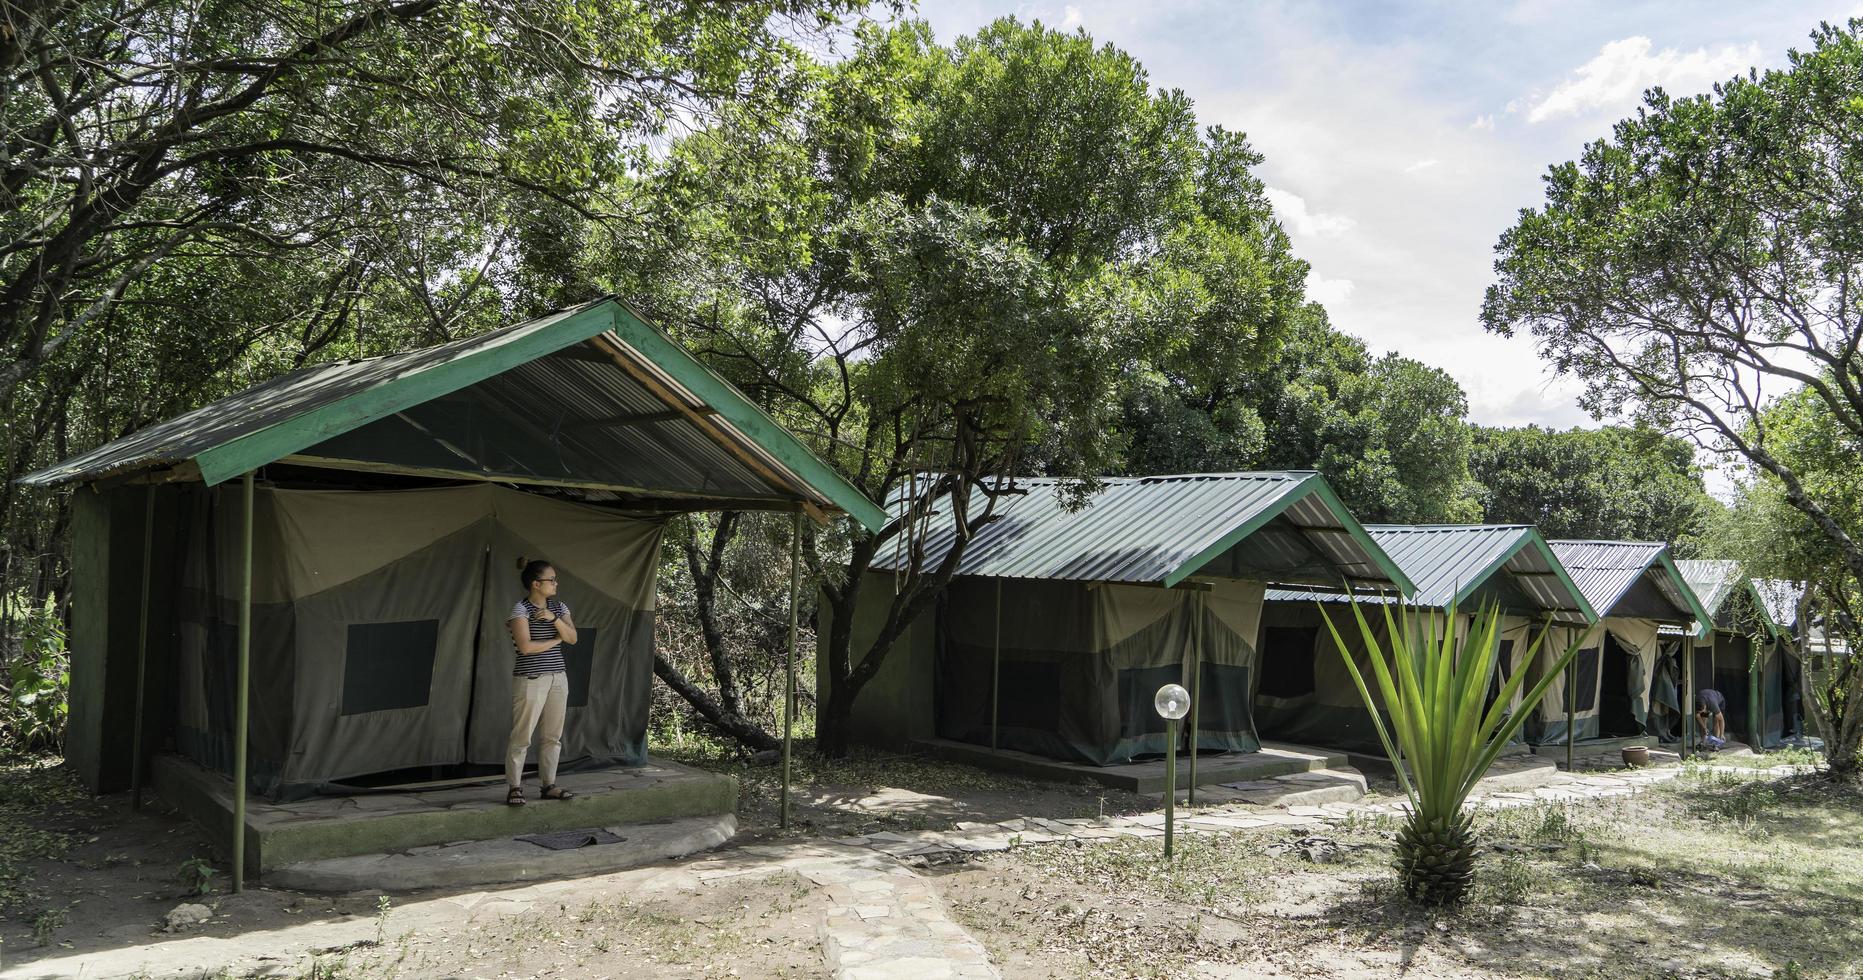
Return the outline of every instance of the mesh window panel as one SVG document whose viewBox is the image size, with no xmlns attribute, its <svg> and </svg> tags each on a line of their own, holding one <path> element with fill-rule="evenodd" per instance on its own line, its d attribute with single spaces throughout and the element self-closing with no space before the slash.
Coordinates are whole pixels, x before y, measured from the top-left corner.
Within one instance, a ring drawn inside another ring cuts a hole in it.
<svg viewBox="0 0 1863 980">
<path fill-rule="evenodd" d="M 1198 700 L 1199 728 L 1215 732 L 1241 732 L 1249 729 L 1249 667 L 1205 662 L 1201 666 Z"/>
<path fill-rule="evenodd" d="M 1600 656 L 1600 649 L 1595 647 L 1579 651 L 1575 660 L 1576 690 L 1576 711 L 1582 713 L 1592 710 L 1596 706 Z"/>
<path fill-rule="evenodd" d="M 1489 687 L 1486 705 L 1491 706 L 1498 700 L 1501 692 L 1507 681 L 1511 679 L 1513 666 L 1512 657 L 1515 641 L 1506 639 L 1498 641 L 1495 667 Z"/>
<path fill-rule="evenodd" d="M 577 627 L 578 642 L 574 644 L 564 644 L 562 651 L 567 673 L 568 689 L 566 707 L 586 707 L 589 699 L 589 685 L 592 669 L 593 652 L 597 647 L 597 627 Z"/>
<path fill-rule="evenodd" d="M 1177 664 L 1153 667 L 1121 669 L 1118 676 L 1121 738 L 1128 738 L 1166 732 L 1166 720 L 1157 714 L 1154 701 L 1157 690 L 1164 685 L 1181 682 L 1183 670 Z"/>
<path fill-rule="evenodd" d="M 1024 661 L 1005 659 L 1000 664 L 1001 695 L 998 699 L 998 724 L 1003 727 L 1015 727 L 1047 732 L 1058 732 L 1061 706 L 1061 682 L 1060 665 L 1052 662 Z"/>
<path fill-rule="evenodd" d="M 1693 655 L 1693 678 L 1698 706 L 1699 704 L 1699 691 L 1713 686 L 1715 676 L 1713 663 L 1712 649 L 1697 647 Z"/>
<path fill-rule="evenodd" d="M 1744 735 L 1748 712 L 1748 672 L 1742 669 L 1719 665 L 1714 674 L 1714 686 L 1726 700 L 1725 716 L 1730 737 L 1739 737 L 1732 735 L 1738 726 Z"/>
<path fill-rule="evenodd" d="M 438 619 L 415 621 L 349 625 L 347 631 L 341 715 L 353 715 L 376 711 L 426 706 L 429 700 L 433 667 L 437 647 Z"/>
<path fill-rule="evenodd" d="M 1263 672 L 1259 694 L 1266 697 L 1289 698 L 1311 695 L 1315 692 L 1315 656 L 1318 627 L 1265 627 L 1261 659 Z"/>
</svg>

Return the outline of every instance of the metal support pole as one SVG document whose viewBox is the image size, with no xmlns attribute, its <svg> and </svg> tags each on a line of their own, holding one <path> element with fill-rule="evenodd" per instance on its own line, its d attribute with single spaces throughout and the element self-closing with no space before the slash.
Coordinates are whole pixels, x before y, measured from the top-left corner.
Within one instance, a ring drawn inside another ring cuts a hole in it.
<svg viewBox="0 0 1863 980">
<path fill-rule="evenodd" d="M 234 737 L 234 800 L 232 858 L 232 889 L 236 894 L 244 890 L 245 826 L 248 768 L 249 690 L 253 549 L 254 472 L 248 471 L 242 479 L 242 530 Z"/>
<path fill-rule="evenodd" d="M 1174 830 L 1174 806 L 1176 786 L 1176 762 L 1177 750 L 1176 745 L 1177 723 L 1175 719 L 1167 719 L 1167 740 L 1169 747 L 1166 759 L 1165 792 L 1164 855 L 1167 860 L 1173 856 Z"/>
<path fill-rule="evenodd" d="M 145 720 L 146 665 L 151 588 L 151 559 L 155 501 L 155 489 L 153 485 L 147 488 L 145 501 L 145 532 L 143 538 L 141 606 L 140 615 L 132 746 L 131 811 L 139 810 L 142 802 L 143 760 L 144 756 L 143 739 Z"/>
<path fill-rule="evenodd" d="M 1760 649 L 1758 637 L 1749 635 L 1749 646 L 1748 713 L 1747 712 L 1748 725 L 1749 747 L 1756 752 L 1762 751 L 1764 724 L 1761 715 L 1762 698 L 1761 694 Z"/>
<path fill-rule="evenodd" d="M 798 628 L 798 610 L 801 570 L 800 541 L 802 534 L 802 513 L 799 509 L 792 516 L 791 575 L 789 599 L 789 614 L 783 728 L 781 791 L 780 796 L 779 829 L 788 829 L 790 822 L 790 801 L 793 724 L 796 702 L 796 663 Z"/>
<path fill-rule="evenodd" d="M 1188 747 L 1189 753 L 1189 776 L 1187 792 L 1187 806 L 1194 807 L 1197 775 L 1201 662 L 1203 651 L 1203 631 L 1204 593 L 1197 592 L 1191 594 L 1191 605 L 1193 616 L 1191 624 L 1192 660 L 1189 682 L 1190 700 Z"/>
<path fill-rule="evenodd" d="M 993 666 L 991 694 L 991 748 L 993 752 L 998 750 L 998 714 L 1000 683 L 1001 619 L 1002 611 L 1002 578 L 996 579 L 995 598 L 996 603 L 993 648 Z"/>
<path fill-rule="evenodd" d="M 1692 636 L 1684 639 L 1680 649 L 1683 660 L 1683 719 L 1680 758 L 1685 761 L 1690 757 L 1690 748 L 1693 742 L 1695 719 L 1695 690 L 1694 677 L 1695 647 Z"/>
</svg>

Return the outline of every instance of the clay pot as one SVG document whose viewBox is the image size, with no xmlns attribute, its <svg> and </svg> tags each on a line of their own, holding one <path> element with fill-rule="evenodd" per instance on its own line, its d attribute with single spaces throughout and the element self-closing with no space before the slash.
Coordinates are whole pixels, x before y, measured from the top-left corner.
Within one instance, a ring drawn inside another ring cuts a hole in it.
<svg viewBox="0 0 1863 980">
<path fill-rule="evenodd" d="M 1645 766 L 1649 764 L 1649 750 L 1647 746 L 1627 746 L 1622 749 L 1622 757 L 1625 765 L 1630 767 Z"/>
</svg>

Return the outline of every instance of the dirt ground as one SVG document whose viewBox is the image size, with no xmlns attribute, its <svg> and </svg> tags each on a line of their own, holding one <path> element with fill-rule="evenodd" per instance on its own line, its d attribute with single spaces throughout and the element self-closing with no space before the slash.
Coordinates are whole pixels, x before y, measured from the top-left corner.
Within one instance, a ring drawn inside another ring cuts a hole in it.
<svg viewBox="0 0 1863 980">
<path fill-rule="evenodd" d="M 235 897 L 227 893 L 228 866 L 201 830 L 151 794 L 140 812 L 130 811 L 127 794 L 92 799 L 50 758 L 0 766 L 0 970 L 177 939 L 161 929 L 164 917 L 179 904 L 199 902 L 211 906 L 215 918 L 183 935 L 213 938 L 260 935 L 312 926 L 349 924 L 373 942 L 381 896 L 370 894 L 330 897 L 257 887 Z M 645 961 L 667 976 L 810 976 L 824 969 L 814 930 L 818 899 L 790 891 L 807 886 L 792 877 L 782 882 L 736 882 L 645 904 L 608 904 L 600 891 L 553 915 L 555 929 L 516 916 L 477 926 L 469 943 L 387 928 L 382 948 L 333 943 L 318 976 L 626 976 Z M 959 820 L 998 820 L 1034 812 L 1078 817 L 1138 812 L 1152 805 L 1137 797 L 1086 784 L 1057 785 L 995 775 L 914 756 L 862 751 L 842 763 L 822 764 L 805 747 L 796 757 L 793 828 L 777 830 L 778 769 L 716 759 L 681 759 L 736 774 L 740 780 L 739 834 L 727 849 L 776 840 L 950 827 Z M 444 895 L 391 896 L 387 924 L 398 924 L 409 904 Z M 281 960 L 274 972 L 298 976 L 301 964 Z"/>
<path fill-rule="evenodd" d="M 1479 821 L 1485 849 L 1472 902 L 1457 914 L 1431 915 L 1404 902 L 1388 865 L 1395 824 L 1370 820 L 1332 828 L 1318 841 L 1294 847 L 1305 834 L 1186 838 L 1175 869 L 1163 873 L 1157 841 L 1124 841 L 1092 847 L 1035 848 L 996 856 L 945 875 L 939 885 L 956 919 L 982 940 L 1007 978 L 1136 977 L 1547 977 L 1576 978 L 1863 977 L 1863 794 L 1810 780 L 1754 787 L 1704 775 L 1631 798 L 1578 805 L 1553 804 L 1489 814 Z"/>
<path fill-rule="evenodd" d="M 1759 785 L 1700 770 L 1636 797 L 1488 813 L 1480 819 L 1484 851 L 1473 901 L 1456 915 L 1430 915 L 1407 907 L 1388 867 L 1394 822 L 1372 817 L 1334 826 L 1311 840 L 1271 833 L 1180 837 L 1180 858 L 1166 867 L 1155 839 L 1030 847 L 932 873 L 953 917 L 985 944 L 1007 978 L 1122 977 L 1863 977 L 1863 794 L 1809 779 Z M 697 886 L 674 865 L 547 885 L 454 894 L 317 896 L 263 888 L 226 895 L 224 865 L 194 863 L 212 854 L 202 833 L 157 801 L 133 815 L 123 795 L 93 801 L 51 764 L 0 766 L 0 976 L 48 976 L 45 966 L 195 941 L 264 945 L 275 937 L 316 937 L 317 957 L 288 956 L 225 976 L 346 977 L 820 976 L 825 971 L 817 931 L 826 899 L 793 874 L 753 875 Z M 795 827 L 775 830 L 776 769 L 740 768 L 742 831 L 732 848 L 771 840 L 945 827 L 959 820 L 1112 815 L 1149 809 L 1148 801 L 1088 785 L 1060 786 L 996 776 L 915 757 L 868 753 L 834 766 L 798 760 Z M 213 920 L 183 933 L 161 932 L 162 917 L 185 900 L 209 905 Z"/>
<path fill-rule="evenodd" d="M 784 837 L 841 837 L 875 832 L 945 829 L 960 821 L 991 822 L 1034 814 L 1055 819 L 1126 815 L 1155 809 L 1158 803 L 1087 781 L 1063 783 L 1026 779 L 932 759 L 927 756 L 855 748 L 847 760 L 829 762 L 816 757 L 809 742 L 800 742 L 792 764 L 792 830 L 786 835 L 776 831 L 780 794 L 780 766 L 752 765 L 705 755 L 668 755 L 675 761 L 734 774 L 740 781 L 738 843 Z"/>
</svg>

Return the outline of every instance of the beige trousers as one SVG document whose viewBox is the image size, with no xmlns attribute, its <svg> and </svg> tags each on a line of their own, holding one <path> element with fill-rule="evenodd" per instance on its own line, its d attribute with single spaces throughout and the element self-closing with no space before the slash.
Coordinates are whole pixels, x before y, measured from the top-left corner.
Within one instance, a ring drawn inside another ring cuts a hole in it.
<svg viewBox="0 0 1863 980">
<path fill-rule="evenodd" d="M 561 670 L 531 678 L 521 675 L 512 678 L 512 724 L 506 758 L 506 773 L 508 785 L 513 788 L 519 787 L 533 732 L 541 725 L 541 735 L 538 753 L 538 775 L 544 787 L 556 783 L 567 698 L 567 674 Z"/>
</svg>

